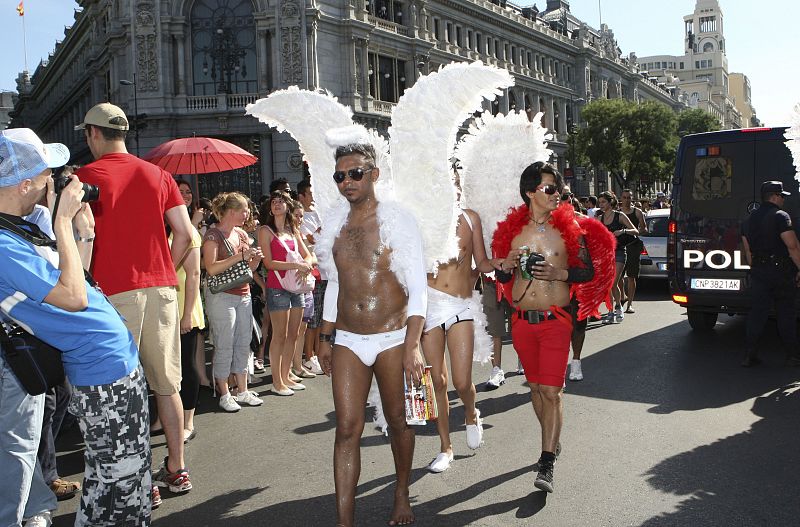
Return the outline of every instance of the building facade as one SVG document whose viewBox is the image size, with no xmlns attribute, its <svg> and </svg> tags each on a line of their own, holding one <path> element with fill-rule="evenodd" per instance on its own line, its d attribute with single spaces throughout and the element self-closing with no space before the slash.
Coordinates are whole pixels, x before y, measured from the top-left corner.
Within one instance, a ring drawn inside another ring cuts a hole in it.
<svg viewBox="0 0 800 527">
<path fill-rule="evenodd" d="M 288 135 L 275 132 L 243 113 L 246 105 L 274 91 L 291 86 L 328 90 L 354 110 L 357 121 L 385 132 L 395 103 L 419 76 L 453 61 L 481 61 L 511 70 L 517 84 L 484 110 L 492 113 L 525 110 L 530 118 L 543 111 L 545 124 L 553 133 L 554 160 L 562 170 L 569 167 L 565 156 L 571 127 L 579 122 L 580 106 L 598 97 L 656 100 L 677 109 L 683 106 L 681 93 L 641 74 L 635 55 L 623 56 L 611 30 L 605 26 L 595 31 L 573 15 L 567 0 L 548 0 L 545 11 L 517 7 L 502 0 L 131 0 L 81 0 L 74 22 L 49 58 L 30 76 L 23 71 L 18 80 L 19 96 L 12 125 L 33 127 L 47 140 L 67 143 L 77 163 L 91 161 L 82 133 L 72 130 L 91 106 L 104 100 L 120 105 L 131 118 L 130 151 L 141 154 L 167 140 L 194 135 L 217 137 L 236 143 L 260 158 L 257 166 L 198 179 L 202 195 L 235 188 L 256 198 L 274 178 L 284 177 L 295 183 L 304 176 L 304 165 L 296 144 Z"/>
<path fill-rule="evenodd" d="M 690 107 L 703 109 L 719 119 L 723 130 L 750 126 L 755 113 L 749 98 L 749 82 L 744 74 L 729 74 L 724 33 L 724 17 L 718 0 L 697 0 L 694 12 L 684 17 L 684 53 L 680 55 L 662 55 L 643 57 L 639 59 L 640 68 L 647 72 L 648 77 L 667 88 L 677 87 L 688 97 L 687 102 Z M 732 79 L 736 75 L 737 85 L 746 96 L 739 97 L 733 92 Z M 747 86 L 740 86 L 745 80 Z"/>
<path fill-rule="evenodd" d="M 756 115 L 756 111 L 752 103 L 751 85 L 748 77 L 742 73 L 731 73 L 729 76 L 729 82 L 730 94 L 734 101 L 735 106 L 742 116 L 742 127 L 756 127 L 761 126 L 761 122 Z"/>
</svg>

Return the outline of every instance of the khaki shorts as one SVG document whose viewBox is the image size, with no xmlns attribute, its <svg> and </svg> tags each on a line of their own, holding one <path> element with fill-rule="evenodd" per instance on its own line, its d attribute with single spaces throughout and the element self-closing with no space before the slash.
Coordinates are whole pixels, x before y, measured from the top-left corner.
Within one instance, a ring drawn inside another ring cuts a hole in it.
<svg viewBox="0 0 800 527">
<path fill-rule="evenodd" d="M 139 355 L 150 390 L 159 395 L 171 395 L 179 391 L 182 378 L 181 370 L 179 321 L 176 289 L 172 286 L 138 289 L 113 295 L 108 298 L 123 317 L 126 326 L 131 333 L 139 350 Z"/>
</svg>

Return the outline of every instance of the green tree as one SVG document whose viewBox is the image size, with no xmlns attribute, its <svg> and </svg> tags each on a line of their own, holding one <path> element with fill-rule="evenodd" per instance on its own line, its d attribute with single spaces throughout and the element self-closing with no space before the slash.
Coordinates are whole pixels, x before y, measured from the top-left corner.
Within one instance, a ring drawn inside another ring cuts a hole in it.
<svg viewBox="0 0 800 527">
<path fill-rule="evenodd" d="M 622 163 L 624 134 L 623 133 L 623 124 L 628 107 L 628 102 L 620 99 L 597 99 L 583 107 L 582 115 L 585 125 L 577 132 L 575 142 L 578 159 L 584 156 L 596 167 L 606 169 L 613 174 L 621 173 L 623 169 Z"/>
<path fill-rule="evenodd" d="M 622 150 L 623 154 L 621 164 L 625 172 L 624 185 L 629 187 L 631 181 L 640 178 L 645 175 L 651 175 L 658 179 L 668 177 L 674 165 L 674 153 L 677 142 L 675 135 L 676 125 L 676 116 L 670 107 L 656 102 L 646 102 L 638 105 L 634 104 L 628 107 L 622 126 L 624 139 Z"/>
<path fill-rule="evenodd" d="M 720 123 L 717 118 L 704 110 L 700 109 L 688 109 L 679 113 L 677 120 L 677 133 L 678 137 L 683 137 L 686 135 L 705 132 L 716 131 L 720 129 Z"/>
</svg>

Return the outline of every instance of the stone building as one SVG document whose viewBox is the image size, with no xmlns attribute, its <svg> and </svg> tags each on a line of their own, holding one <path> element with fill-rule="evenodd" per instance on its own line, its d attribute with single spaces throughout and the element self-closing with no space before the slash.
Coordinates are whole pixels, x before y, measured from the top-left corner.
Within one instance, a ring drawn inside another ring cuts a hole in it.
<svg viewBox="0 0 800 527">
<path fill-rule="evenodd" d="M 23 71 L 18 80 L 19 97 L 12 126 L 31 126 L 48 140 L 65 142 L 74 154 L 74 162 L 91 160 L 81 133 L 72 130 L 91 106 L 106 100 L 122 106 L 132 119 L 129 150 L 142 154 L 166 140 L 193 135 L 219 137 L 238 144 L 258 156 L 261 162 L 248 169 L 200 177 L 201 192 L 207 196 L 221 189 L 237 189 L 257 197 L 273 178 L 285 177 L 294 182 L 303 178 L 304 166 L 296 144 L 285 134 L 277 134 L 243 113 L 245 105 L 272 92 L 292 85 L 328 90 L 354 109 L 357 120 L 385 132 L 395 102 L 420 75 L 453 61 L 481 61 L 510 70 L 517 84 L 485 111 L 525 110 L 532 117 L 542 110 L 546 126 L 553 131 L 555 160 L 563 171 L 570 164 L 564 158 L 572 124 L 579 124 L 579 106 L 598 97 L 617 97 L 635 100 L 656 100 L 677 109 L 682 106 L 680 90 L 661 85 L 641 74 L 634 55 L 623 56 L 609 28 L 592 29 L 573 15 L 567 0 L 548 0 L 546 9 L 520 8 L 501 0 L 164 0 L 79 0 L 74 22 L 47 61 L 40 64 L 31 76 Z"/>
<path fill-rule="evenodd" d="M 648 72 L 648 76 L 666 87 L 679 87 L 688 97 L 689 107 L 703 109 L 718 118 L 723 129 L 729 129 L 750 126 L 755 113 L 750 101 L 748 80 L 743 87 L 746 77 L 742 74 L 729 74 L 726 51 L 727 45 L 724 35 L 723 13 L 718 0 L 697 0 L 694 12 L 684 17 L 684 54 L 675 56 L 671 55 L 664 55 L 641 57 L 639 63 L 642 69 Z M 741 86 L 742 97 L 736 97 L 732 92 L 731 77 L 737 75 L 737 86 Z M 742 110 L 746 110 L 748 116 L 743 116 Z"/>
<path fill-rule="evenodd" d="M 0 130 L 6 129 L 9 125 L 11 121 L 10 114 L 14 107 L 14 99 L 16 96 L 16 92 L 6 91 L 2 91 L 0 94 Z"/>
<path fill-rule="evenodd" d="M 741 121 L 742 127 L 756 127 L 761 126 L 761 122 L 756 115 L 756 111 L 752 103 L 751 85 L 748 77 L 742 73 L 731 73 L 729 76 L 729 87 L 730 95 L 733 99 L 736 107 L 742 117 Z"/>
</svg>

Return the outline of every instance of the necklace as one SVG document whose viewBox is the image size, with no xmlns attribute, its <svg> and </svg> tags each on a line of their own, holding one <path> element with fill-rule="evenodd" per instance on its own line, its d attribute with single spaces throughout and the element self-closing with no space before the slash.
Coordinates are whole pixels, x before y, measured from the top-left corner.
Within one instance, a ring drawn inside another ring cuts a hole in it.
<svg viewBox="0 0 800 527">
<path fill-rule="evenodd" d="M 548 213 L 546 217 L 541 222 L 537 221 L 535 217 L 531 214 L 531 218 L 533 221 L 537 226 L 536 231 L 542 233 L 546 232 L 546 225 L 550 219 L 550 214 Z"/>
</svg>

